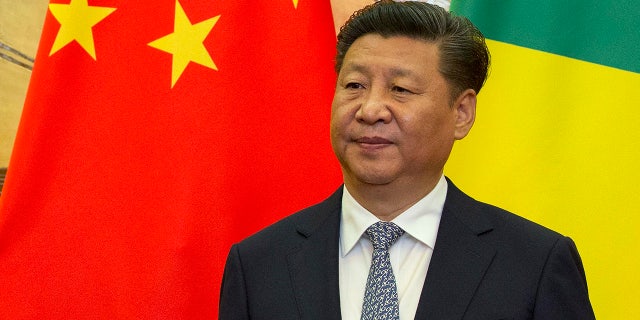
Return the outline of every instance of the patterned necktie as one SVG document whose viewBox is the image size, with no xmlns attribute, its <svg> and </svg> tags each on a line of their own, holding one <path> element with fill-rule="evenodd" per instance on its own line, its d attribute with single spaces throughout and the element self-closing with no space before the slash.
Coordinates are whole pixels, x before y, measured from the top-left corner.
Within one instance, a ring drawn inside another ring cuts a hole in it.
<svg viewBox="0 0 640 320">
<path fill-rule="evenodd" d="M 369 237 L 374 247 L 371 266 L 367 281 L 362 313 L 361 320 L 399 320 L 399 314 L 398 293 L 395 278 L 392 269 L 388 249 L 405 231 L 393 223 L 380 221 L 369 227 L 365 232 Z"/>
</svg>

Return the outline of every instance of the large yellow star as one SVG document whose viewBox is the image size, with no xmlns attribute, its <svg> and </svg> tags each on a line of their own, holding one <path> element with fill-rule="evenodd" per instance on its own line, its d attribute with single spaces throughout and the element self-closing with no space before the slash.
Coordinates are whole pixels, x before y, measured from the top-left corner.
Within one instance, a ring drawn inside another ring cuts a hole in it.
<svg viewBox="0 0 640 320">
<path fill-rule="evenodd" d="M 50 56 L 74 40 L 95 60 L 96 56 L 92 31 L 92 27 L 101 21 L 117 9 L 113 8 L 89 6 L 86 0 L 71 0 L 70 4 L 50 4 L 48 8 L 61 25 L 51 50 Z"/>
<path fill-rule="evenodd" d="M 148 45 L 173 55 L 172 66 L 172 88 L 185 70 L 188 64 L 192 61 L 215 70 L 218 70 L 207 50 L 204 45 L 203 42 L 214 26 L 220 17 L 220 15 L 201 22 L 196 24 L 192 25 L 179 2 L 176 1 L 174 28 L 174 32 L 147 44 Z"/>
</svg>

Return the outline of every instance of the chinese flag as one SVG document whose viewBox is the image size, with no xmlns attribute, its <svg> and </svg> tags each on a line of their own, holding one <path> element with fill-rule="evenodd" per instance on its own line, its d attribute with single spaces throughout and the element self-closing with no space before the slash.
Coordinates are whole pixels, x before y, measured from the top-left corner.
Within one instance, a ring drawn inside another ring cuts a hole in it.
<svg viewBox="0 0 640 320">
<path fill-rule="evenodd" d="M 329 1 L 311 0 L 235 1 L 157 0 L 59 0 L 50 4 L 17 137 L 0 203 L 0 319 L 215 319 L 222 271 L 230 245 L 285 216 L 325 198 L 341 183 L 340 173 L 330 147 L 328 134 L 330 106 L 335 80 L 333 68 L 335 37 Z"/>
</svg>

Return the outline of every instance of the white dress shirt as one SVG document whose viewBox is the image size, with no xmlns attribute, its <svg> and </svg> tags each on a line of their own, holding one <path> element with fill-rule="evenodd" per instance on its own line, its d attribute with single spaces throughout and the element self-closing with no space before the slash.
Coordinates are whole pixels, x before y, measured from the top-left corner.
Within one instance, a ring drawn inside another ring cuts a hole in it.
<svg viewBox="0 0 640 320">
<path fill-rule="evenodd" d="M 426 196 L 393 220 L 395 224 L 402 228 L 405 232 L 391 247 L 389 251 L 392 268 L 396 279 L 399 298 L 399 312 L 401 320 L 414 319 L 429 264 L 435 243 L 440 220 L 447 192 L 447 183 L 443 175 L 433 190 Z M 340 232 L 339 255 L 339 279 L 340 299 L 342 319 L 349 320 L 355 320 L 360 319 L 366 284 L 372 258 L 373 246 L 364 233 L 367 228 L 380 220 L 375 216 L 357 203 L 345 187 L 343 193 Z"/>
</svg>

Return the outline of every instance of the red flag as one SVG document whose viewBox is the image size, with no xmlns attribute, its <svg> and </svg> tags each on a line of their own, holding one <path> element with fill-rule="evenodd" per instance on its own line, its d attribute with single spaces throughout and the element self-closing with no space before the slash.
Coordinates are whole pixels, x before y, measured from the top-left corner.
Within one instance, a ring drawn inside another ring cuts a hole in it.
<svg viewBox="0 0 640 320">
<path fill-rule="evenodd" d="M 331 99 L 335 82 L 333 67 L 335 37 L 329 1 L 313 0 L 242 1 L 148 0 L 63 0 L 50 4 L 25 105 L 0 204 L 0 319 L 211 319 L 216 317 L 219 285 L 226 255 L 231 244 L 286 215 L 325 198 L 340 184 L 341 178 L 330 147 L 328 131 Z"/>
</svg>

